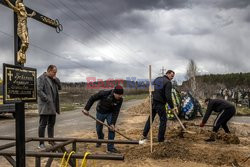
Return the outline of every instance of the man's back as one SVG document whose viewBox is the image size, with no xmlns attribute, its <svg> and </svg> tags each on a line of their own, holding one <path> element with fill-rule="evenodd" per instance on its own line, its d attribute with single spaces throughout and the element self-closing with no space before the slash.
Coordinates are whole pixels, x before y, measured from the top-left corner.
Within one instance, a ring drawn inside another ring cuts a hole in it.
<svg viewBox="0 0 250 167">
<path fill-rule="evenodd" d="M 221 99 L 211 99 L 208 105 L 208 109 L 212 111 L 219 112 L 220 112 L 225 109 L 229 108 L 234 107 L 233 104 L 232 104 L 229 102 L 225 100 Z"/>
<path fill-rule="evenodd" d="M 173 109 L 173 104 L 171 96 L 172 84 L 168 77 L 164 75 L 164 76 L 156 78 L 154 81 L 154 85 L 153 100 L 154 100 L 163 104 L 164 104 L 168 103 L 171 109 L 172 107 Z"/>
</svg>

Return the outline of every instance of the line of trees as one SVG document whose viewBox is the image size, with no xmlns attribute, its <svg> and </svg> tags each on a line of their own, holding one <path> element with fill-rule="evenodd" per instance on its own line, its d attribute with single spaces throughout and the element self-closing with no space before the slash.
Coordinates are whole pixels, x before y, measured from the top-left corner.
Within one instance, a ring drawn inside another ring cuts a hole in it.
<svg viewBox="0 0 250 167">
<path fill-rule="evenodd" d="M 195 78 L 201 82 L 209 84 L 215 84 L 219 83 L 225 85 L 226 88 L 235 88 L 239 87 L 244 88 L 250 88 L 250 73 L 233 73 L 229 74 L 213 74 L 198 76 Z"/>
</svg>

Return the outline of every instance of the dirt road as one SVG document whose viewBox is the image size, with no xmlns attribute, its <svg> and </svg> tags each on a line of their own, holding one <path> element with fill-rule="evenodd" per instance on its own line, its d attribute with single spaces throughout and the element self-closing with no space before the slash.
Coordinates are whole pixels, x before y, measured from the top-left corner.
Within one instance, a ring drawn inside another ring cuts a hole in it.
<svg viewBox="0 0 250 167">
<path fill-rule="evenodd" d="M 95 122 L 91 119 L 87 117 L 82 114 L 81 109 L 80 109 L 72 111 L 64 112 L 63 112 L 59 115 L 57 115 L 57 118 L 55 128 L 55 136 L 62 137 L 74 136 L 75 133 L 80 133 L 78 132 L 83 130 L 83 129 L 87 131 L 93 131 L 94 133 L 95 127 Z M 15 136 L 15 119 L 14 119 L 10 116 L 1 116 L 0 119 L 0 135 L 3 136 Z M 38 127 L 39 117 L 26 117 L 25 120 L 25 133 L 26 137 L 37 137 L 38 135 Z M 144 100 L 130 100 L 123 103 L 122 110 L 125 110 L 130 107 L 137 104 L 142 102 Z M 95 116 L 95 107 L 97 106 L 92 106 L 90 113 Z M 118 120 L 118 124 L 123 118 L 123 114 L 121 113 Z M 5 141 L 0 141 L 0 145 L 4 144 L 7 142 Z M 30 145 L 28 145 L 29 147 L 30 149 Z"/>
</svg>

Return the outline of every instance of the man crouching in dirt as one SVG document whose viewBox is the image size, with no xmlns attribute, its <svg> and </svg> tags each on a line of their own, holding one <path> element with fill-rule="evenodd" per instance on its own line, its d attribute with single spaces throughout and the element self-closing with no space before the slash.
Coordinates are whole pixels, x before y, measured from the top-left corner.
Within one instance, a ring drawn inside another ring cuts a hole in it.
<svg viewBox="0 0 250 167">
<path fill-rule="evenodd" d="M 123 94 L 123 87 L 119 85 L 118 85 L 112 90 L 107 90 L 98 92 L 98 93 L 91 96 L 86 105 L 83 112 L 85 115 L 89 115 L 89 111 L 94 102 L 100 100 L 97 105 L 96 110 L 96 118 L 101 121 L 103 122 L 106 120 L 108 125 L 112 127 L 114 129 L 109 129 L 108 134 L 108 139 L 110 140 L 114 140 L 115 136 L 115 126 L 120 110 L 123 100 L 122 96 Z M 104 139 L 103 126 L 103 125 L 97 122 L 96 123 L 96 129 L 98 137 L 98 139 Z M 113 153 L 119 153 L 119 151 L 115 148 L 113 143 L 108 143 L 107 146 L 107 151 Z M 97 142 L 96 147 L 100 147 L 102 143 L 98 143 Z"/>
<path fill-rule="evenodd" d="M 171 109 L 175 108 L 174 107 L 172 99 L 172 85 L 171 80 L 174 78 L 175 72 L 171 70 L 168 70 L 164 76 L 156 78 L 154 81 L 154 89 L 155 89 L 153 93 L 152 113 L 152 121 L 153 121 L 157 113 L 159 115 L 160 119 L 158 137 L 158 142 L 164 142 L 165 138 L 166 125 L 167 121 L 166 111 L 166 107 L 165 106 L 167 102 Z M 143 140 L 147 139 L 147 136 L 150 129 L 150 117 L 149 117 L 145 125 L 143 132 Z"/>
<path fill-rule="evenodd" d="M 230 133 L 230 131 L 227 125 L 227 123 L 234 115 L 236 111 L 234 105 L 225 100 L 219 99 L 211 99 L 209 98 L 205 100 L 205 102 L 207 106 L 207 110 L 205 114 L 201 123 L 200 122 L 200 127 L 204 127 L 212 112 L 213 111 L 219 113 L 217 117 L 214 122 L 213 127 L 213 131 L 211 134 L 210 138 L 204 141 L 210 142 L 215 141 L 216 135 L 216 134 L 221 126 L 224 129 L 225 133 Z"/>
</svg>

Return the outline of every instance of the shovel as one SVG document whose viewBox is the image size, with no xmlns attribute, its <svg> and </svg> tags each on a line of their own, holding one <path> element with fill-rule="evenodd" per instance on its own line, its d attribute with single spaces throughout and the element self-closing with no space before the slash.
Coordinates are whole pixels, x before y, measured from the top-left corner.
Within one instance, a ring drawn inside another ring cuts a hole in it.
<svg viewBox="0 0 250 167">
<path fill-rule="evenodd" d="M 186 127 L 187 126 L 195 126 L 200 127 L 200 125 L 192 123 L 188 123 L 186 121 L 183 125 Z M 203 126 L 209 127 L 213 127 L 213 125 L 208 124 L 207 126 L 206 124 Z"/>
<path fill-rule="evenodd" d="M 97 119 L 93 116 L 89 114 L 86 116 L 88 116 L 99 123 L 107 127 L 111 130 L 112 130 L 125 138 L 129 140 L 134 140 L 126 136 L 120 132 L 115 129 L 114 129 L 110 126 L 107 124 L 106 124 L 103 122 Z M 139 140 L 139 144 L 143 144 L 146 142 L 143 140 Z M 83 110 L 82 112 L 84 112 Z"/>
<path fill-rule="evenodd" d="M 115 129 L 114 129 L 110 126 L 107 124 L 106 124 L 103 122 L 97 119 L 93 116 L 89 114 L 88 116 L 96 121 L 101 124 L 107 127 L 111 130 L 112 130 L 117 133 L 124 137 L 125 138 L 129 140 L 133 140 L 132 139 L 126 136 Z"/>
<path fill-rule="evenodd" d="M 232 167 L 241 167 L 241 166 L 237 161 L 235 158 L 232 164 Z M 249 160 L 250 158 L 250 156 L 249 156 L 243 160 L 242 163 L 243 164 Z"/>
<path fill-rule="evenodd" d="M 183 132 L 191 134 L 196 134 L 196 132 L 190 131 L 187 130 L 179 118 L 176 112 L 176 109 L 174 109 L 172 110 L 174 114 L 177 119 L 183 130 Z"/>
</svg>

